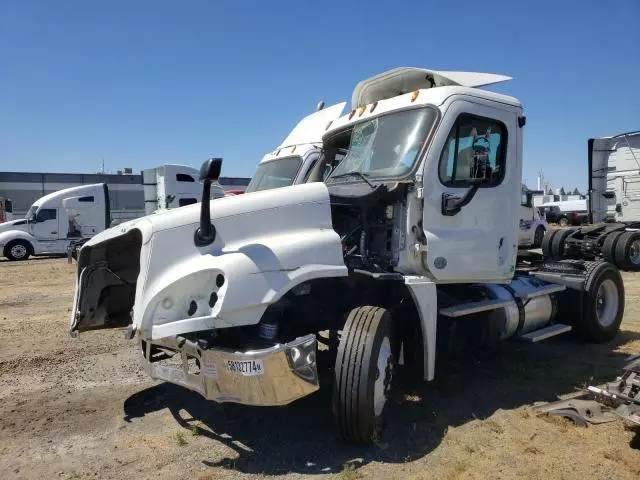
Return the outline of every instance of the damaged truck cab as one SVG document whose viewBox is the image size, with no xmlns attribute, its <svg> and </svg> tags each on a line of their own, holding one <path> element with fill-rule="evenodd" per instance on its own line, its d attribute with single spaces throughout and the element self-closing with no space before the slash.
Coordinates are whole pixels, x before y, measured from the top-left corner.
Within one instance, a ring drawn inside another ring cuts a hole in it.
<svg viewBox="0 0 640 480">
<path fill-rule="evenodd" d="M 354 90 L 351 112 L 327 121 L 319 158 L 307 174 L 309 183 L 249 193 L 194 205 L 129 222 L 95 236 L 81 249 L 70 333 L 103 328 L 127 327 L 130 337 L 139 340 L 143 364 L 150 375 L 197 391 L 209 400 L 257 405 L 283 405 L 318 390 L 325 365 L 331 374 L 334 416 L 341 436 L 350 442 L 371 442 L 381 431 L 398 363 L 431 381 L 435 377 L 436 353 L 471 344 L 491 345 L 508 338 L 534 342 L 574 329 L 589 341 L 606 341 L 617 334 L 624 310 L 624 290 L 618 269 L 605 262 L 545 262 L 518 258 L 523 130 L 525 120 L 520 103 L 514 98 L 477 88 L 509 79 L 500 75 L 398 68 L 359 83 Z M 204 163 L 200 173 L 205 185 L 218 179 L 221 161 L 214 159 Z"/>
</svg>

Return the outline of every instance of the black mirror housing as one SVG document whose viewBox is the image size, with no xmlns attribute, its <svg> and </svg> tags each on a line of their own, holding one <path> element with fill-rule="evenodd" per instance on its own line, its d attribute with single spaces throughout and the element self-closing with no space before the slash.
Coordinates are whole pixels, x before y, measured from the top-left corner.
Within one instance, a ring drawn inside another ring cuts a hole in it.
<svg viewBox="0 0 640 480">
<path fill-rule="evenodd" d="M 199 175 L 201 181 L 203 181 L 203 190 L 201 203 L 200 222 L 199 228 L 195 231 L 194 238 L 194 244 L 199 247 L 210 245 L 215 240 L 216 230 L 211 221 L 210 214 L 210 201 L 211 183 L 218 180 L 221 172 L 222 158 L 210 158 L 202 164 Z"/>
<path fill-rule="evenodd" d="M 210 158 L 203 163 L 200 169 L 199 178 L 202 182 L 207 180 L 211 182 L 218 180 L 220 176 L 222 164 L 222 158 Z"/>
</svg>

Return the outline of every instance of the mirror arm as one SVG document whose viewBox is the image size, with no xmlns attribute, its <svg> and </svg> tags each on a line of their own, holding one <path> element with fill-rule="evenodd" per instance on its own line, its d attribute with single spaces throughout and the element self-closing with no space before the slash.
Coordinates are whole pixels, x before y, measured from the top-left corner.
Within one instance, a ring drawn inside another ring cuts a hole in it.
<svg viewBox="0 0 640 480">
<path fill-rule="evenodd" d="M 442 194 L 442 203 L 441 212 L 443 216 L 454 216 L 473 199 L 479 188 L 480 184 L 473 184 L 466 192 L 463 197 L 458 197 L 457 195 L 446 192 Z"/>
<path fill-rule="evenodd" d="M 210 245 L 215 240 L 216 234 L 216 230 L 211 221 L 210 204 L 211 185 L 214 181 L 218 181 L 220 174 L 222 162 L 222 158 L 210 158 L 203 163 L 201 167 L 199 177 L 203 184 L 203 191 L 201 200 L 200 219 L 200 225 L 196 230 L 194 234 L 194 244 L 198 247 Z"/>
<path fill-rule="evenodd" d="M 210 194 L 212 181 L 206 178 L 203 183 L 203 190 L 200 221 L 200 227 L 196 230 L 194 238 L 195 245 L 199 247 L 211 244 L 215 238 L 215 228 L 211 222 L 210 211 Z"/>
</svg>

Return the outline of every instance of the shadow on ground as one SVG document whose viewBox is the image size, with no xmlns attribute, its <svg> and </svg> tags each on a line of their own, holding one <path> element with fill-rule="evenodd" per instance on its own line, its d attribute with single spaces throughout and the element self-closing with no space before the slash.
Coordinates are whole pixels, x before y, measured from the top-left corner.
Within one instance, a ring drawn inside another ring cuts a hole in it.
<svg viewBox="0 0 640 480">
<path fill-rule="evenodd" d="M 27 260 L 15 261 L 10 260 L 5 257 L 0 257 L 0 264 L 4 263 L 9 264 L 18 265 L 22 262 L 37 261 L 48 260 L 55 259 L 66 258 L 66 255 L 39 255 L 37 256 L 30 256 Z"/>
<path fill-rule="evenodd" d="M 316 394 L 283 407 L 259 408 L 229 404 L 221 405 L 203 399 L 200 395 L 170 384 L 161 384 L 132 395 L 124 403 L 125 419 L 129 421 L 149 413 L 167 408 L 179 424 L 188 429 L 194 421 L 202 422 L 209 430 L 200 433 L 235 450 L 239 458 L 216 460 L 203 457 L 202 462 L 208 466 L 234 469 L 243 473 L 281 474 L 293 472 L 307 474 L 339 472 L 346 463 L 364 464 L 374 461 L 396 463 L 414 460 L 427 454 L 438 446 L 449 426 L 458 426 L 476 418 L 485 419 L 499 409 L 510 409 L 541 401 L 552 401 L 589 384 L 598 384 L 613 380 L 620 373 L 627 355 L 615 352 L 616 347 L 640 338 L 640 333 L 622 330 L 614 341 L 600 345 L 586 345 L 570 337 L 553 340 L 537 345 L 507 343 L 489 354 L 475 355 L 449 363 L 438 375 L 439 380 L 429 384 L 400 382 L 399 389 L 387 427 L 379 443 L 371 446 L 350 446 L 338 440 L 333 429 L 330 407 L 330 388 L 323 388 Z M 632 442 L 633 449 L 639 446 L 640 432 Z"/>
</svg>

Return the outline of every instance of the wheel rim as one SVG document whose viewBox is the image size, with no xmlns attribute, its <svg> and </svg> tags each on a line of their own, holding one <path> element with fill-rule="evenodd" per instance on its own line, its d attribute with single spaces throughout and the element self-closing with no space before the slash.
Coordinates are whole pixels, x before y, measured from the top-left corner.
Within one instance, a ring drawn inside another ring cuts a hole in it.
<svg viewBox="0 0 640 480">
<path fill-rule="evenodd" d="M 640 266 L 640 239 L 636 239 L 631 243 L 629 253 L 629 259 L 631 263 L 637 266 Z"/>
<path fill-rule="evenodd" d="M 599 324 L 603 327 L 610 327 L 615 321 L 618 310 L 618 290 L 614 281 L 610 279 L 605 279 L 599 287 L 596 298 L 596 312 Z"/>
<path fill-rule="evenodd" d="M 390 342 L 388 337 L 384 337 L 379 350 L 376 367 L 377 367 L 377 374 L 374 386 L 374 412 L 376 416 L 381 416 L 387 401 L 387 397 L 391 386 L 392 372 L 393 365 L 391 361 L 391 349 Z"/>
<path fill-rule="evenodd" d="M 15 258 L 22 258 L 26 256 L 27 250 L 25 246 L 20 244 L 11 247 L 10 251 L 12 256 Z"/>
</svg>

